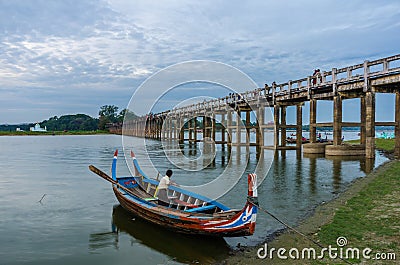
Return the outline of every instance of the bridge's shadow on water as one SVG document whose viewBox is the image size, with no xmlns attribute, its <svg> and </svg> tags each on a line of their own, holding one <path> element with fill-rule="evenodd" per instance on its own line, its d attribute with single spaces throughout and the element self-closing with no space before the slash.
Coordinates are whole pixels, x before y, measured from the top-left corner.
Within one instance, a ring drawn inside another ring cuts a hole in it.
<svg viewBox="0 0 400 265">
<path fill-rule="evenodd" d="M 128 212 L 119 205 L 115 205 L 113 208 L 112 221 L 115 239 L 107 240 L 117 249 L 119 244 L 118 237 L 121 232 L 126 233 L 133 237 L 142 244 L 151 248 L 170 257 L 174 260 L 183 263 L 197 263 L 204 264 L 213 263 L 226 257 L 230 249 L 224 238 L 214 238 L 179 234 L 148 222 Z M 96 242 L 96 238 L 103 239 L 101 234 L 91 235 L 91 248 L 102 247 L 102 243 Z"/>
</svg>

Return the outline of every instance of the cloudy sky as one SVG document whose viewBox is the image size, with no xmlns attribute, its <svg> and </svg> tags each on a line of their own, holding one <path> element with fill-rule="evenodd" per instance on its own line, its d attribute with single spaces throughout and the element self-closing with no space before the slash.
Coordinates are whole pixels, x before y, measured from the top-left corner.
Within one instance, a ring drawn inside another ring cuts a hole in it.
<svg viewBox="0 0 400 265">
<path fill-rule="evenodd" d="M 0 124 L 41 121 L 55 115 L 82 113 L 96 116 L 101 105 L 110 104 L 125 108 L 136 88 L 147 78 L 167 66 L 189 60 L 211 60 L 231 65 L 241 70 L 248 75 L 260 86 L 275 81 L 279 83 L 311 75 L 314 68 L 328 70 L 334 67 L 343 67 L 400 53 L 400 1 L 341 0 L 323 1 L 239 1 L 186 1 L 76 0 L 53 1 L 43 0 L 0 0 Z M 389 96 L 378 97 L 378 120 L 393 120 L 393 98 Z M 344 104 L 345 111 L 359 105 L 356 100 Z M 321 108 L 326 108 L 326 118 L 331 111 L 331 106 L 321 104 Z M 350 113 L 348 119 L 353 119 Z M 320 119 L 324 120 L 324 113 Z"/>
</svg>

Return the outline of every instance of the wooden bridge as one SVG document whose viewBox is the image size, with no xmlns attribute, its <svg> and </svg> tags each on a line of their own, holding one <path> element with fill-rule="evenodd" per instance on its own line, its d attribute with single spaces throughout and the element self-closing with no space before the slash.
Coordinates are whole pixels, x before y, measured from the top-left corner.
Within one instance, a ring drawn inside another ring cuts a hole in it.
<svg viewBox="0 0 400 265">
<path fill-rule="evenodd" d="M 375 126 L 395 126 L 395 156 L 400 157 L 400 55 L 369 61 L 343 68 L 320 72 L 314 75 L 280 84 L 273 83 L 264 87 L 203 102 L 170 110 L 160 113 L 147 115 L 141 118 L 124 122 L 123 134 L 158 139 L 173 139 L 195 143 L 199 141 L 211 140 L 218 144 L 256 146 L 260 148 L 287 149 L 299 149 L 303 146 L 303 152 L 310 153 L 324 153 L 328 155 L 364 155 L 368 158 L 373 158 L 375 154 Z M 390 93 L 395 94 L 395 121 L 377 122 L 375 118 L 375 109 L 376 93 Z M 360 122 L 343 122 L 342 102 L 347 99 L 360 98 Z M 325 123 L 317 123 L 317 104 L 318 100 L 333 101 L 333 122 Z M 342 131 L 343 127 L 360 127 L 360 145 L 348 145 L 342 143 Z M 310 134 L 309 143 L 303 145 L 302 139 L 302 110 L 305 102 L 309 102 L 310 111 L 309 124 Z M 329 143 L 319 143 L 317 137 L 317 127 L 333 127 L 333 140 Z M 286 112 L 288 106 L 296 106 L 296 124 L 286 124 Z M 287 145 L 287 139 L 286 132 L 289 128 L 296 131 L 295 145 Z M 274 132 L 274 140 L 272 145 L 266 145 L 264 141 L 265 133 L 269 130 Z M 273 122 L 266 123 L 265 118 L 266 113 L 273 113 Z M 250 131 L 255 131 L 255 142 L 250 141 Z M 251 123 L 251 111 L 257 118 L 257 122 Z M 242 132 L 246 135 L 246 140 L 242 142 Z M 198 133 L 203 134 L 199 140 Z M 267 110 L 272 107 L 272 111 Z"/>
</svg>

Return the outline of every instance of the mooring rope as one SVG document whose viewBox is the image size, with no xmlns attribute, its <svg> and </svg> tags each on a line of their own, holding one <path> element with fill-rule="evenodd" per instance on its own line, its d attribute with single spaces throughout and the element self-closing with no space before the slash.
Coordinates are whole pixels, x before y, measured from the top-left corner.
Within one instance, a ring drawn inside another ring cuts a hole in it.
<svg viewBox="0 0 400 265">
<path fill-rule="evenodd" d="M 300 235 L 306 239 L 310 241 L 322 249 L 327 248 L 321 244 L 313 239 L 309 237 L 303 233 L 299 231 L 293 227 L 281 220 L 273 214 L 267 210 L 258 205 L 258 202 L 252 201 L 249 197 L 248 201 L 262 211 L 269 215 L 274 219 L 289 229 Z M 337 257 L 341 260 L 348 264 L 354 265 L 350 262 L 349 261 L 342 258 L 343 257 Z"/>
</svg>

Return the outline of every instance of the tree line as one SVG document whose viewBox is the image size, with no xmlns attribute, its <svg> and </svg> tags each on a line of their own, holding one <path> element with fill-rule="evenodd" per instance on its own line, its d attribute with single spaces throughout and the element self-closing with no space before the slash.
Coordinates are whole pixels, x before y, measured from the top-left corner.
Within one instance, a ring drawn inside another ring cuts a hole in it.
<svg viewBox="0 0 400 265">
<path fill-rule="evenodd" d="M 139 117 L 132 112 L 126 109 L 124 109 L 118 112 L 119 108 L 114 105 L 105 105 L 100 107 L 98 114 L 98 119 L 85 114 L 76 114 L 59 116 L 54 116 L 50 118 L 39 123 L 42 128 L 46 127 L 48 131 L 85 131 L 106 130 L 109 125 L 116 124 L 122 124 L 125 114 L 131 119 Z M 10 125 L 0 125 L 0 131 L 15 131 L 17 127 L 22 130 L 29 131 L 29 128 L 34 126 L 34 123 L 28 123 L 30 124 Z"/>
</svg>

